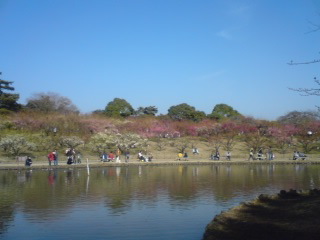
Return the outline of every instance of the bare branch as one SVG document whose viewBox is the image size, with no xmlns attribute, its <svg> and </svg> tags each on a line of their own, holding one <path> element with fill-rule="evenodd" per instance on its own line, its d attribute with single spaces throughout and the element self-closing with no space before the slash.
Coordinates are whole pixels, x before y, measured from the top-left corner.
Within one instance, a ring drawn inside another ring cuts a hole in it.
<svg viewBox="0 0 320 240">
<path fill-rule="evenodd" d="M 312 23 L 314 22 L 308 21 L 310 25 L 314 26 L 312 27 L 316 27 L 315 28 L 305 33 L 306 34 L 307 34 L 318 31 L 320 30 L 320 25 L 316 24 Z"/>
<path fill-rule="evenodd" d="M 291 90 L 296 91 L 302 93 L 299 95 L 304 96 L 320 96 L 320 88 L 298 88 L 296 89 L 292 88 L 288 88 Z M 316 78 L 315 76 L 314 80 L 319 86 L 320 84 L 320 80 L 316 79 Z"/>
<path fill-rule="evenodd" d="M 303 62 L 293 62 L 292 60 L 287 64 L 290 65 L 297 65 L 308 64 L 319 63 L 320 61 L 320 59 L 315 59 L 315 60 Z"/>
</svg>

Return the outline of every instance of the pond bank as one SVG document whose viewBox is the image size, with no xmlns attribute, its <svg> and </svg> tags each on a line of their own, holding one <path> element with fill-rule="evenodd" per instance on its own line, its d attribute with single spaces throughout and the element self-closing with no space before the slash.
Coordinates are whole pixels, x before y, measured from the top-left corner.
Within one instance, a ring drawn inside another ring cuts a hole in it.
<svg viewBox="0 0 320 240">
<path fill-rule="evenodd" d="M 138 166 L 151 166 L 190 165 L 269 165 L 273 164 L 278 165 L 291 164 L 289 165 L 300 164 L 320 164 L 320 160 L 271 160 L 273 161 L 265 160 L 258 160 L 250 161 L 239 159 L 228 161 L 204 160 L 198 161 L 200 160 L 181 161 L 162 159 L 158 159 L 152 162 L 147 162 L 131 161 L 127 163 L 123 162 L 119 163 L 113 162 L 102 162 L 95 160 L 89 161 L 89 165 L 91 168 L 108 167 Z M 0 162 L 0 170 L 13 170 L 36 169 L 43 169 L 45 170 L 59 168 L 57 169 L 74 168 L 85 168 L 87 167 L 86 163 L 76 164 L 72 165 L 68 165 L 64 162 L 61 161 L 58 166 L 49 166 L 47 161 L 43 161 L 39 162 L 35 160 L 31 167 L 26 167 L 23 162 L 18 163 L 14 160 L 12 163 L 4 162 Z"/>
<path fill-rule="evenodd" d="M 295 189 L 288 192 L 281 190 L 279 194 L 273 196 L 261 195 L 255 200 L 248 203 L 244 203 L 239 206 L 222 213 L 214 218 L 207 226 L 202 240 L 236 240 L 240 239 L 253 240 L 259 239 L 264 240 L 270 239 L 275 240 L 296 240 L 294 239 L 312 240 L 319 239 L 320 231 L 320 220 L 319 216 L 320 212 L 320 190 L 315 189 L 307 192 L 298 193 Z"/>
</svg>

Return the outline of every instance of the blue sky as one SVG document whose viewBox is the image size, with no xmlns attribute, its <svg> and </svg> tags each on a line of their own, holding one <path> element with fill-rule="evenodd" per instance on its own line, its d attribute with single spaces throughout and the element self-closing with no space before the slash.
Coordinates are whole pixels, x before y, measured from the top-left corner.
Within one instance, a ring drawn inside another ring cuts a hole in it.
<svg viewBox="0 0 320 240">
<path fill-rule="evenodd" d="M 24 104 L 33 94 L 41 92 L 55 92 L 70 98 L 77 107 L 84 113 L 103 108 L 116 97 L 126 99 L 134 108 L 150 106 L 157 106 L 160 113 L 165 114 L 171 106 L 186 103 L 209 114 L 217 103 L 226 103 L 245 115 L 261 119 L 272 120 L 293 110 L 314 110 L 319 101 L 319 97 L 303 97 L 287 88 L 316 87 L 313 78 L 320 75 L 320 64 L 289 66 L 290 61 L 306 61 L 320 58 L 320 32 L 306 33 L 314 28 L 309 22 L 320 24 L 320 0 L 129 0 L 0 0 L 0 27 L 1 35 L 0 54 L 0 68 L 2 79 L 14 81 L 14 86 L 20 95 L 20 103 Z"/>
</svg>

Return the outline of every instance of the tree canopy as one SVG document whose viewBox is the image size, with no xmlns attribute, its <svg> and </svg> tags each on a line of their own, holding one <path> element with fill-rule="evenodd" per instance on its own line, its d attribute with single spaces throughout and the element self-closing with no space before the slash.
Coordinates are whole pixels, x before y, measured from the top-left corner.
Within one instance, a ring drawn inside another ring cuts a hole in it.
<svg viewBox="0 0 320 240">
<path fill-rule="evenodd" d="M 134 110 L 130 103 L 128 103 L 125 99 L 115 98 L 114 99 L 114 100 L 108 103 L 105 109 L 105 113 L 107 116 L 114 117 L 127 117 L 133 115 L 134 111 Z"/>
<path fill-rule="evenodd" d="M 180 104 L 175 106 L 171 106 L 168 110 L 168 117 L 169 115 L 172 119 L 179 120 L 189 120 L 196 121 L 194 122 L 200 121 L 206 117 L 206 115 L 204 112 L 195 110 L 195 107 L 189 105 L 185 103 Z"/>
<path fill-rule="evenodd" d="M 278 120 L 278 122 L 285 124 L 292 124 L 296 125 L 305 124 L 305 123 L 315 121 L 320 120 L 320 117 L 318 112 L 308 111 L 292 111 L 280 117 L 276 120 Z"/>
<path fill-rule="evenodd" d="M 150 106 L 146 107 L 139 107 L 135 112 L 135 114 L 139 116 L 142 115 L 147 115 L 154 116 L 156 115 L 158 111 L 157 107 L 153 106 Z"/>
<path fill-rule="evenodd" d="M 12 81 L 8 81 L 0 79 L 0 110 L 1 112 L 8 111 L 17 111 L 21 109 L 21 105 L 18 103 L 17 102 L 19 98 L 19 94 L 8 93 L 4 91 L 13 91 L 15 90 L 14 87 L 10 86 L 14 83 Z M 2 74 L 0 71 L 0 75 Z"/>
<path fill-rule="evenodd" d="M 217 104 L 213 109 L 211 114 L 207 115 L 211 118 L 219 120 L 227 118 L 233 118 L 241 115 L 238 111 L 234 109 L 230 106 L 226 104 Z"/>
<path fill-rule="evenodd" d="M 60 95 L 56 93 L 52 93 L 51 92 L 47 93 L 37 93 L 32 97 L 27 100 L 26 108 L 37 111 L 47 113 L 51 112 L 68 113 L 79 113 L 78 109 L 72 102 L 69 98 Z"/>
</svg>

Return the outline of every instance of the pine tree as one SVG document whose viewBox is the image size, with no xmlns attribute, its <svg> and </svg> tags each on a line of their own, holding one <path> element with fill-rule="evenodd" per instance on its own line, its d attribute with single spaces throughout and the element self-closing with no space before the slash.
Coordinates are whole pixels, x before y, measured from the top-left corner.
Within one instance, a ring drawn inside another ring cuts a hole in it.
<svg viewBox="0 0 320 240">
<path fill-rule="evenodd" d="M 14 91 L 14 87 L 11 86 L 13 82 L 0 79 L 0 114 L 3 113 L 5 113 L 9 111 L 17 111 L 21 109 L 21 105 L 17 103 L 17 102 L 19 98 L 19 94 L 15 94 L 4 92 L 7 91 Z M 2 74 L 0 71 L 0 75 Z"/>
</svg>

